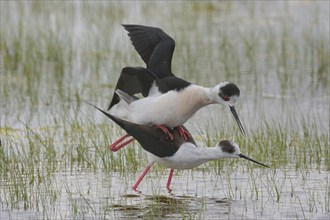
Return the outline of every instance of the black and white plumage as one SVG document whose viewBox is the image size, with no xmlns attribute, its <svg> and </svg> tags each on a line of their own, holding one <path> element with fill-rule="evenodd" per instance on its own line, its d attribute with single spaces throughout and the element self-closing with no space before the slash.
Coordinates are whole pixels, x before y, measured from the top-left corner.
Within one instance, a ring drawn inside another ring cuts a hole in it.
<svg viewBox="0 0 330 220">
<path fill-rule="evenodd" d="M 198 147 L 191 135 L 190 135 L 187 141 L 175 128 L 172 132 L 173 136 L 172 140 L 159 129 L 153 126 L 143 125 L 136 124 L 125 120 L 120 119 L 94 106 L 96 108 L 102 112 L 122 128 L 131 136 L 135 138 L 141 145 L 143 149 L 147 152 L 149 163 L 148 165 L 135 184 L 132 189 L 136 191 L 138 186 L 151 167 L 156 162 L 162 164 L 171 169 L 166 188 L 171 192 L 170 185 L 173 173 L 173 169 L 190 169 L 200 165 L 208 161 L 225 158 L 243 158 L 268 168 L 268 166 L 254 160 L 242 154 L 239 147 L 236 143 L 226 140 L 220 141 L 219 144 L 214 147 L 204 147 L 202 148 Z M 190 134 L 185 127 L 182 128 L 186 130 L 186 132 Z"/>
<path fill-rule="evenodd" d="M 130 95 L 141 93 L 145 98 L 140 99 L 128 105 L 120 103 L 120 99 L 117 93 L 115 93 L 108 109 L 110 113 L 116 116 L 138 124 L 164 125 L 171 128 L 180 126 L 186 122 L 197 111 L 201 108 L 207 105 L 217 103 L 223 104 L 229 107 L 242 133 L 245 133 L 234 106 L 240 95 L 240 90 L 235 84 L 227 82 L 223 82 L 211 88 L 196 85 L 177 77 L 172 73 L 171 64 L 175 43 L 172 38 L 159 28 L 139 25 L 123 25 L 127 31 L 132 43 L 139 54 L 146 64 L 147 68 L 139 67 L 124 67 L 117 84 L 115 90 L 120 90 Z"/>
</svg>

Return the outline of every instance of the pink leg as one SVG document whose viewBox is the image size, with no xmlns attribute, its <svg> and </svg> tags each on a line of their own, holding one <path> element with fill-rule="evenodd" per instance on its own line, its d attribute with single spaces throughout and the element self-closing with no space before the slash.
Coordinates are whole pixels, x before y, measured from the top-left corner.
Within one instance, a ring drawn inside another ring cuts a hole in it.
<svg viewBox="0 0 330 220">
<path fill-rule="evenodd" d="M 181 136 L 183 136 L 186 141 L 187 141 L 190 136 L 191 136 L 188 131 L 186 131 L 183 127 L 179 125 L 179 126 L 176 127 L 176 128 L 179 132 Z"/>
<path fill-rule="evenodd" d="M 167 183 L 166 187 L 169 193 L 173 190 L 170 188 L 171 180 L 172 180 L 173 172 L 175 170 L 171 169 L 170 170 L 170 171 Z"/>
<path fill-rule="evenodd" d="M 166 126 L 160 125 L 156 125 L 154 126 L 160 129 L 166 134 L 169 136 L 170 140 L 173 140 L 174 139 L 172 134 L 170 132 Z"/>
<path fill-rule="evenodd" d="M 118 151 L 118 150 L 132 142 L 135 139 L 133 138 L 132 138 L 126 141 L 118 146 L 116 146 L 126 138 L 130 136 L 130 135 L 127 134 L 123 136 L 114 142 L 115 143 L 110 144 L 109 149 L 114 152 Z"/>
<path fill-rule="evenodd" d="M 137 192 L 141 193 L 141 191 L 138 191 L 137 188 L 140 183 L 150 169 L 152 165 L 152 163 L 150 163 L 145 169 L 141 175 L 140 176 L 136 183 L 133 185 L 132 189 Z"/>
</svg>

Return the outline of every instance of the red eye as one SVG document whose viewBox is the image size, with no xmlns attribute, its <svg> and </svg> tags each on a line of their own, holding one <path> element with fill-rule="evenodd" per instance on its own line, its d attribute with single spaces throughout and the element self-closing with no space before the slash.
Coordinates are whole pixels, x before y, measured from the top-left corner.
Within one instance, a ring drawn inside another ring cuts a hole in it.
<svg viewBox="0 0 330 220">
<path fill-rule="evenodd" d="M 229 101 L 230 100 L 228 96 L 223 96 L 223 100 L 225 101 Z"/>
</svg>

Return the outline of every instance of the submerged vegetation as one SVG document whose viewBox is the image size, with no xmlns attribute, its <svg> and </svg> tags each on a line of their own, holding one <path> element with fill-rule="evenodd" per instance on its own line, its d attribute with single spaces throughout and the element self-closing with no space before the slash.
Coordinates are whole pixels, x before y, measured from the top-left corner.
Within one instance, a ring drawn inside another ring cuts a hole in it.
<svg viewBox="0 0 330 220">
<path fill-rule="evenodd" d="M 295 219 L 326 218 L 330 215 L 329 94 L 329 2 L 308 2 L 271 3 L 253 2 L 241 4 L 234 2 L 194 2 L 190 4 L 183 2 L 118 2 L 114 3 L 108 2 L 7 2 L 1 1 L 0 57 L 1 61 L 0 77 L 1 107 L 0 148 L 0 218 L 13 219 L 124 218 L 163 218 L 201 219 L 224 216 L 220 218 L 255 218 L 262 219 L 291 218 Z M 120 23 L 136 23 L 160 26 L 177 41 L 173 61 L 173 68 L 177 75 L 197 84 L 208 86 L 224 80 L 235 82 L 241 88 L 241 95 L 237 109 L 247 132 L 246 138 L 240 134 L 232 119 L 228 110 L 218 106 L 210 106 L 198 112 L 186 125 L 200 146 L 213 146 L 223 139 L 235 140 L 241 147 L 243 153 L 270 166 L 266 169 L 240 159 L 213 161 L 191 171 L 176 171 L 173 181 L 174 195 L 168 195 L 164 188 L 168 170 L 156 165 L 141 184 L 142 195 L 132 194 L 130 188 L 148 161 L 141 147 L 135 142 L 116 153 L 108 151 L 108 145 L 124 133 L 113 122 L 82 102 L 86 100 L 102 107 L 107 107 L 120 72 L 124 66 L 144 65 L 132 46 Z M 160 13 L 155 18 L 154 9 Z"/>
</svg>

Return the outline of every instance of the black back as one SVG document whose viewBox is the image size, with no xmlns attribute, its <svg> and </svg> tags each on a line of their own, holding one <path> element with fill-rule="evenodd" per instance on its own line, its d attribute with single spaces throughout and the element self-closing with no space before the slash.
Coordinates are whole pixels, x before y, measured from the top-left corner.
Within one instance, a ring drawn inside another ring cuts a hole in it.
<svg viewBox="0 0 330 220">
<path fill-rule="evenodd" d="M 196 146 L 195 142 L 191 135 L 187 141 L 185 141 L 183 135 L 182 137 L 176 129 L 172 130 L 172 132 L 174 139 L 171 141 L 165 133 L 160 129 L 153 126 L 143 125 L 139 125 L 116 117 L 104 111 L 93 105 L 92 105 L 103 113 L 111 119 L 122 128 L 130 135 L 136 139 L 141 145 L 145 150 L 159 157 L 166 157 L 174 155 L 180 147 L 184 142 L 188 142 L 192 143 Z M 189 132 L 184 126 L 183 128 L 188 132 Z"/>
<path fill-rule="evenodd" d="M 170 76 L 159 79 L 153 73 L 146 69 L 142 67 L 127 67 L 123 68 L 115 89 L 119 89 L 128 94 L 132 96 L 141 93 L 145 97 L 147 97 L 150 89 L 155 80 L 158 88 L 161 93 L 165 93 L 169 91 L 174 90 L 178 91 L 190 85 L 191 83 L 184 80 L 180 78 L 174 76 Z M 120 98 L 115 92 L 107 110 L 109 110 L 120 101 Z"/>
<path fill-rule="evenodd" d="M 172 38 L 159 28 L 139 25 L 122 25 L 126 29 L 134 47 L 146 64 L 149 70 L 154 73 L 160 78 L 173 75 L 171 68 L 171 63 L 173 54 L 175 47 L 175 42 Z"/>
<path fill-rule="evenodd" d="M 169 91 L 174 90 L 178 91 L 185 88 L 191 84 L 191 83 L 184 80 L 180 78 L 174 76 L 171 76 L 167 77 L 157 80 L 156 83 L 160 92 L 163 93 L 165 93 Z"/>
</svg>

